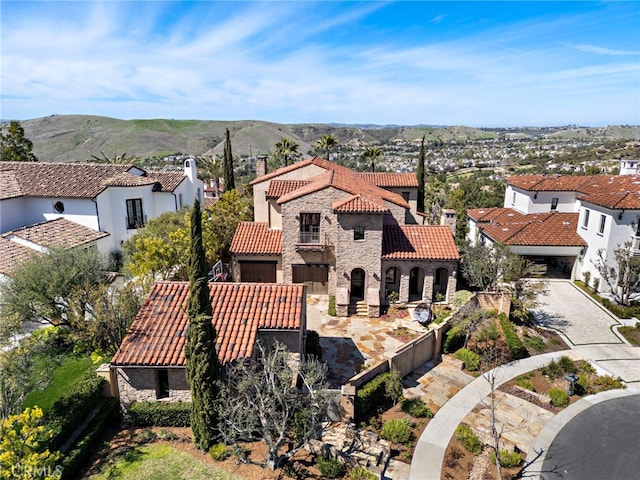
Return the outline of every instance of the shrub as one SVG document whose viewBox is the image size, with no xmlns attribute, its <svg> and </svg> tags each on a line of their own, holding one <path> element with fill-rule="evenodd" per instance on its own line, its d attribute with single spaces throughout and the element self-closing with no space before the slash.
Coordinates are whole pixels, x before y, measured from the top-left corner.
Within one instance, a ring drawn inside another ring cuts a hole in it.
<svg viewBox="0 0 640 480">
<path fill-rule="evenodd" d="M 543 375 L 546 375 L 550 380 L 554 380 L 563 374 L 563 370 L 556 361 L 552 359 L 548 365 L 540 369 Z"/>
<path fill-rule="evenodd" d="M 385 398 L 390 399 L 395 402 L 402 396 L 402 381 L 397 372 L 394 371 L 381 374 L 376 377 L 356 390 L 356 417 L 360 417 L 379 405 L 383 402 Z"/>
<path fill-rule="evenodd" d="M 535 393 L 535 389 L 534 386 L 531 381 L 525 378 L 519 378 L 515 381 L 518 386 L 527 390 L 534 391 Z"/>
<path fill-rule="evenodd" d="M 394 304 L 398 302 L 399 300 L 399 292 L 395 291 L 391 291 L 387 296 L 387 301 L 388 299 L 389 303 Z"/>
<path fill-rule="evenodd" d="M 394 419 L 386 422 L 385 423 L 380 433 L 380 437 L 398 444 L 402 444 L 408 442 L 412 436 L 412 431 L 407 421 L 403 419 Z"/>
<path fill-rule="evenodd" d="M 569 405 L 569 397 L 566 391 L 556 387 L 552 387 L 549 391 L 548 394 L 551 400 L 551 404 L 555 407 L 563 407 Z"/>
<path fill-rule="evenodd" d="M 513 359 L 520 359 L 524 358 L 529 354 L 520 339 L 514 326 L 509 320 L 505 313 L 500 313 L 498 318 L 509 350 Z"/>
<path fill-rule="evenodd" d="M 480 363 L 480 358 L 478 354 L 470 350 L 466 349 L 459 349 L 455 355 L 456 359 L 463 361 L 465 368 L 470 371 L 475 371 L 479 369 Z"/>
<path fill-rule="evenodd" d="M 558 365 L 562 370 L 565 374 L 571 373 L 576 374 L 578 371 L 578 367 L 576 363 L 567 356 L 562 356 L 558 361 Z"/>
<path fill-rule="evenodd" d="M 336 304 L 335 295 L 331 295 L 329 296 L 328 305 L 328 315 L 332 316 L 336 316 L 337 312 L 336 311 Z"/>
<path fill-rule="evenodd" d="M 323 476 L 327 478 L 337 478 L 343 475 L 344 469 L 344 465 L 338 460 L 334 458 L 329 458 L 319 457 L 316 462 L 318 468 Z"/>
<path fill-rule="evenodd" d="M 595 382 L 598 391 L 604 391 L 614 389 L 621 389 L 626 388 L 622 381 L 609 375 L 600 376 L 596 377 Z"/>
<path fill-rule="evenodd" d="M 166 440 L 171 441 L 169 440 L 174 440 L 178 437 L 171 431 L 166 429 L 160 429 L 157 433 L 157 438 L 162 440 Z"/>
<path fill-rule="evenodd" d="M 502 467 L 509 468 L 518 466 L 522 462 L 522 458 L 520 454 L 516 452 L 507 450 L 500 450 L 499 453 L 500 464 Z M 495 465 L 496 459 L 495 454 L 492 454 L 492 460 Z"/>
<path fill-rule="evenodd" d="M 591 272 L 589 271 L 587 271 L 583 273 L 584 280 L 584 284 L 587 286 L 591 285 L 590 284 L 591 278 Z"/>
<path fill-rule="evenodd" d="M 546 350 L 546 345 L 544 341 L 541 337 L 534 335 L 530 335 L 526 332 L 523 337 L 524 342 L 527 347 L 531 348 L 537 352 L 542 352 Z"/>
<path fill-rule="evenodd" d="M 208 453 L 212 460 L 217 461 L 222 461 L 226 459 L 230 454 L 230 453 L 227 447 L 224 443 L 217 443 L 210 448 Z"/>
<path fill-rule="evenodd" d="M 62 461 L 62 467 L 64 475 L 78 473 L 91 457 L 90 454 L 95 444 L 104 431 L 110 420 L 117 411 L 119 406 L 118 401 L 114 398 L 108 398 L 99 412 L 86 427 L 84 435 L 75 445 L 71 450 L 66 453 Z"/>
<path fill-rule="evenodd" d="M 317 331 L 312 330 L 308 330 L 306 340 L 306 354 L 309 356 L 314 355 L 318 360 L 321 359 L 321 354 L 320 337 Z"/>
<path fill-rule="evenodd" d="M 63 443 L 68 439 L 79 424 L 86 419 L 102 398 L 104 379 L 100 377 L 92 370 L 89 370 L 83 374 L 61 398 L 56 401 L 47 413 L 45 421 L 48 427 L 54 431 L 54 435 L 49 442 L 48 447 L 52 450 L 58 450 Z"/>
<path fill-rule="evenodd" d="M 411 399 L 403 399 L 401 405 L 402 411 L 414 417 L 421 418 L 433 418 L 433 413 L 420 399 L 416 398 Z"/>
<path fill-rule="evenodd" d="M 466 450 L 475 455 L 481 454 L 483 448 L 482 443 L 475 433 L 467 425 L 461 424 L 456 429 L 456 439 L 463 445 Z"/>
<path fill-rule="evenodd" d="M 581 396 L 585 395 L 592 394 L 596 393 L 595 389 L 593 385 L 589 376 L 584 373 L 580 373 L 577 380 L 574 385 L 574 393 Z"/>
<path fill-rule="evenodd" d="M 458 349 L 463 346 L 466 335 L 465 333 L 459 325 L 454 325 L 446 332 L 445 336 L 445 340 L 443 346 L 443 353 L 450 353 Z"/>
<path fill-rule="evenodd" d="M 351 480 L 376 480 L 376 475 L 363 467 L 357 466 L 350 471 L 349 478 Z"/>
<path fill-rule="evenodd" d="M 465 304 L 473 295 L 473 293 L 469 291 L 465 290 L 459 290 L 454 293 L 453 300 L 453 304 L 456 308 L 461 306 Z"/>
<path fill-rule="evenodd" d="M 186 427 L 190 426 L 190 420 L 191 402 L 133 402 L 127 411 L 127 420 L 135 427 L 148 426 L 177 427 Z"/>
</svg>

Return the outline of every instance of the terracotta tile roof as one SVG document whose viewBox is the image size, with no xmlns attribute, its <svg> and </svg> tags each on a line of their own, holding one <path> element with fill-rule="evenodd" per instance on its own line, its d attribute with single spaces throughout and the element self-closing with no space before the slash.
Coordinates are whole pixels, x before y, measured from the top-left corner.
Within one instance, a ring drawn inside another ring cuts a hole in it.
<svg viewBox="0 0 640 480">
<path fill-rule="evenodd" d="M 302 284 L 219 283 L 209 283 L 213 313 L 212 321 L 217 333 L 215 349 L 222 364 L 241 358 L 251 357 L 259 329 L 271 329 L 297 331 L 302 327 L 305 316 L 304 307 L 305 290 Z M 111 363 L 115 366 L 185 366 L 184 348 L 186 341 L 188 322 L 186 307 L 189 290 L 189 282 L 159 282 L 154 284 L 149 295 L 142 306 Z"/>
<path fill-rule="evenodd" d="M 266 222 L 240 222 L 234 234 L 230 250 L 231 253 L 236 254 L 277 255 L 282 255 L 282 230 L 269 229 Z"/>
<path fill-rule="evenodd" d="M 0 274 L 11 275 L 21 264 L 35 255 L 39 255 L 40 252 L 10 240 L 7 238 L 0 236 Z"/>
<path fill-rule="evenodd" d="M 508 208 L 494 208 L 468 210 L 468 216 L 475 220 L 479 229 L 490 238 L 497 242 L 508 245 L 547 246 L 585 246 L 586 242 L 577 233 L 579 213 L 556 212 L 532 214 L 523 214 Z M 485 215 L 478 215 L 481 210 L 486 210 Z"/>
<path fill-rule="evenodd" d="M 22 196 L 22 192 L 19 184 L 15 174 L 13 171 L 0 171 L 0 200 L 8 199 Z"/>
<path fill-rule="evenodd" d="M 269 184 L 269 186 L 266 192 L 266 198 L 277 198 L 300 188 L 308 184 L 310 181 L 302 180 L 272 180 Z"/>
<path fill-rule="evenodd" d="M 640 174 L 632 175 L 590 175 L 586 176 L 568 175 L 554 175 L 550 176 L 540 175 L 526 175 L 511 177 L 506 178 L 507 184 L 529 191 L 572 191 L 587 194 L 607 194 L 624 192 L 633 193 L 640 193 Z"/>
<path fill-rule="evenodd" d="M 110 235 L 109 233 L 97 231 L 64 218 L 56 219 L 20 228 L 3 234 L 3 237 L 8 238 L 16 237 L 38 245 L 50 248 L 72 248 L 94 242 L 102 238 Z"/>
<path fill-rule="evenodd" d="M 339 213 L 384 213 L 388 211 L 388 209 L 374 202 L 362 197 L 359 193 L 340 201 L 334 202 L 332 206 L 332 211 Z"/>
<path fill-rule="evenodd" d="M 5 198 L 5 191 L 12 191 L 11 196 L 51 197 L 74 198 L 94 198 L 108 186 L 134 186 L 151 184 L 159 182 L 161 191 L 173 191 L 184 179 L 183 174 L 178 172 L 150 172 L 139 175 L 132 173 L 137 167 L 124 164 L 119 165 L 76 163 L 18 162 L 0 162 L 0 198 Z"/>
<path fill-rule="evenodd" d="M 416 174 L 412 172 L 405 172 L 401 173 L 395 172 L 360 172 L 355 174 L 356 176 L 374 185 L 385 188 L 418 187 L 418 182 Z"/>
<path fill-rule="evenodd" d="M 448 226 L 414 225 L 386 225 L 383 231 L 382 257 L 386 259 L 418 259 L 441 260 L 459 260 L 459 253 L 450 230 Z"/>
<path fill-rule="evenodd" d="M 284 167 L 282 167 L 275 170 L 257 178 L 250 182 L 250 185 L 254 185 L 266 181 L 284 174 L 312 164 L 312 162 L 316 157 L 311 157 Z"/>
<path fill-rule="evenodd" d="M 616 193 L 606 194 L 602 193 L 592 194 L 583 194 L 577 197 L 582 201 L 612 209 L 628 209 L 633 210 L 640 209 L 640 193 L 618 192 Z"/>
</svg>

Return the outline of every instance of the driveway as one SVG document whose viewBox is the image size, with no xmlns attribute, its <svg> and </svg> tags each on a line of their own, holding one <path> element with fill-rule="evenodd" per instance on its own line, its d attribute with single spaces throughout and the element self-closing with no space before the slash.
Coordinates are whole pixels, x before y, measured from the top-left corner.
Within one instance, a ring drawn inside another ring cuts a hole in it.
<svg viewBox="0 0 640 480">
<path fill-rule="evenodd" d="M 534 310 L 535 319 L 540 325 L 557 330 L 565 336 L 572 346 L 603 344 L 623 344 L 624 342 L 613 332 L 612 327 L 620 325 L 619 321 L 570 281 L 566 280 L 548 280 L 548 293 L 538 297 L 540 304 L 538 308 Z"/>
</svg>

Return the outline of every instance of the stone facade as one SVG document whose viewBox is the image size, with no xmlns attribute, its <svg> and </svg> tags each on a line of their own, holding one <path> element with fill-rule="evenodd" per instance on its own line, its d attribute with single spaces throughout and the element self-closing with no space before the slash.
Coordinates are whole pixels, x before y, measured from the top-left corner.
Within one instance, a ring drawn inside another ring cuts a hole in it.
<svg viewBox="0 0 640 480">
<path fill-rule="evenodd" d="M 148 402 L 159 401 L 182 401 L 186 402 L 191 400 L 190 390 L 187 381 L 185 368 L 170 368 L 164 369 L 160 368 L 118 367 L 115 370 L 121 406 L 126 410 L 131 403 L 135 401 L 144 401 Z M 159 396 L 159 390 L 158 373 L 161 369 L 167 372 L 169 389 L 168 396 L 163 397 Z"/>
</svg>

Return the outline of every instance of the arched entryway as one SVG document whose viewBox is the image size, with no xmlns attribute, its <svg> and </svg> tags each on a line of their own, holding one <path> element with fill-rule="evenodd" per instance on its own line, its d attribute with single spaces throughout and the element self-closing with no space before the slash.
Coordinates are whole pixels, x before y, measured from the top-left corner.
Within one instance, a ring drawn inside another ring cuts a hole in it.
<svg viewBox="0 0 640 480">
<path fill-rule="evenodd" d="M 397 300 L 399 299 L 400 281 L 400 272 L 399 268 L 395 267 L 388 267 L 385 272 L 385 299 L 389 301 L 389 294 L 395 292 L 398 296 Z"/>
<path fill-rule="evenodd" d="M 434 280 L 432 302 L 445 301 L 447 292 L 449 272 L 446 268 L 436 268 L 434 275 Z"/>
<path fill-rule="evenodd" d="M 409 277 L 409 301 L 421 301 L 423 293 L 425 273 L 423 269 L 419 267 L 415 267 L 411 269 Z"/>
<path fill-rule="evenodd" d="M 359 301 L 364 299 L 365 285 L 365 274 L 364 270 L 360 268 L 357 268 L 351 271 L 351 301 Z"/>
</svg>

